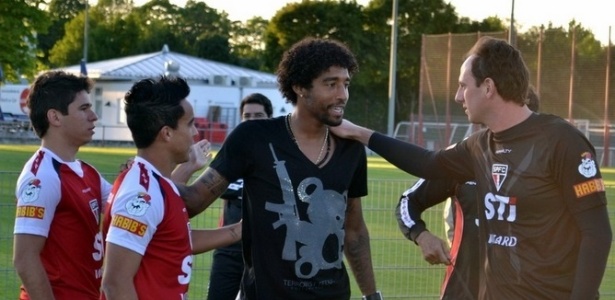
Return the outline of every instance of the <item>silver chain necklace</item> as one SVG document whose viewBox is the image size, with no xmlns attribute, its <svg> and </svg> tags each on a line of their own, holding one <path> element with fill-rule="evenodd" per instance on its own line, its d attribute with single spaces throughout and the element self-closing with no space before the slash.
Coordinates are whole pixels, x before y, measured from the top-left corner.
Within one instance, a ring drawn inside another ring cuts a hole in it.
<svg viewBox="0 0 615 300">
<path fill-rule="evenodd" d="M 328 125 L 326 128 L 325 137 L 317 158 L 315 162 L 315 165 L 319 167 L 325 162 L 329 155 L 330 151 L 330 147 L 329 130 Z M 286 128 L 291 138 L 295 144 L 299 147 L 299 145 L 293 133 L 290 121 L 291 115 L 292 114 L 288 114 L 285 119 L 286 123 Z M 326 151 L 325 153 L 324 151 L 326 145 Z M 324 157 L 323 158 L 323 153 L 324 153 Z"/>
</svg>

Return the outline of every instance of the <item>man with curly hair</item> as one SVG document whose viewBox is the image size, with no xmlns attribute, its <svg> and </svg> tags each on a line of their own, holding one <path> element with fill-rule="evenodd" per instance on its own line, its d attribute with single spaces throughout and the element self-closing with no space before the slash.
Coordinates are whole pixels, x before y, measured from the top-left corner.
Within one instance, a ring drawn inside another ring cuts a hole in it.
<svg viewBox="0 0 615 300">
<path fill-rule="evenodd" d="M 343 260 L 345 254 L 365 299 L 382 299 L 376 288 L 372 265 L 368 231 L 362 215 L 361 198 L 367 194 L 367 169 L 365 148 L 360 143 L 336 137 L 329 132 L 329 126 L 338 126 L 342 121 L 345 107 L 348 100 L 351 76 L 358 71 L 358 65 L 352 52 L 341 42 L 325 39 L 305 38 L 294 45 L 284 54 L 277 71 L 279 88 L 283 96 L 295 106 L 293 113 L 282 117 L 244 122 L 234 129 L 209 167 L 191 186 L 179 187 L 191 214 L 199 213 L 211 204 L 234 180 L 244 178 L 243 229 L 243 253 L 245 265 L 240 294 L 240 299 L 350 299 L 349 278 Z"/>
</svg>

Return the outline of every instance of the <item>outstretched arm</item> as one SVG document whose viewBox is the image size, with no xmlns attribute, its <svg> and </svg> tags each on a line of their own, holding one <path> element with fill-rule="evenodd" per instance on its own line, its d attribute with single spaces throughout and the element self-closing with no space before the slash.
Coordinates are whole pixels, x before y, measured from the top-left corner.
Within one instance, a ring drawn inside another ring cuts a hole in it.
<svg viewBox="0 0 615 300">
<path fill-rule="evenodd" d="M 191 185 L 184 185 L 178 184 L 177 187 L 181 196 L 184 200 L 189 216 L 192 217 L 198 214 L 210 206 L 213 201 L 219 197 L 226 189 L 230 183 L 225 178 L 214 169 L 208 167 Z"/>
<path fill-rule="evenodd" d="M 363 217 L 361 202 L 361 198 L 349 198 L 348 201 L 345 224 L 345 233 L 344 252 L 361 292 L 365 295 L 370 295 L 376 293 L 376 286 L 373 269 L 371 255 L 370 242 L 368 230 Z"/>
<path fill-rule="evenodd" d="M 240 222 L 230 225 L 214 229 L 193 229 L 191 233 L 193 244 L 193 254 L 198 254 L 218 248 L 227 246 L 235 243 L 241 240 L 242 234 L 242 222 Z"/>
<path fill-rule="evenodd" d="M 330 127 L 331 132 L 339 137 L 356 140 L 362 143 L 381 156 L 396 167 L 410 174 L 423 178 L 428 178 L 430 179 L 451 177 L 446 172 L 442 172 L 442 168 L 439 166 L 435 156 L 436 152 L 428 150 L 413 144 L 409 143 L 375 132 L 370 129 L 356 125 L 347 120 L 343 120 L 340 126 Z"/>
<path fill-rule="evenodd" d="M 336 126 L 331 126 L 330 131 L 335 135 L 342 138 L 351 139 L 358 141 L 367 146 L 371 137 L 374 132 L 373 130 L 357 125 L 345 119 L 344 119 L 340 125 Z"/>
</svg>

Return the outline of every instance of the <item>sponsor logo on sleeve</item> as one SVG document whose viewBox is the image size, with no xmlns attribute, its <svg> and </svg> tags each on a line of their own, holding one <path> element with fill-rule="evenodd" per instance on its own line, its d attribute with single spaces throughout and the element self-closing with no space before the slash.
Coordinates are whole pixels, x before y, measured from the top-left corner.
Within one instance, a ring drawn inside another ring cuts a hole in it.
<svg viewBox="0 0 615 300">
<path fill-rule="evenodd" d="M 581 154 L 581 162 L 578 168 L 579 173 L 585 177 L 588 178 L 595 176 L 597 172 L 596 164 L 590 152 L 585 152 Z"/>
<path fill-rule="evenodd" d="M 498 192 L 507 176 L 508 166 L 509 165 L 501 164 L 493 164 L 492 167 L 492 177 L 497 190 Z"/>
<path fill-rule="evenodd" d="M 125 230 L 133 234 L 143 237 L 146 231 L 148 226 L 145 224 L 131 218 L 120 215 L 114 215 L 112 219 L 111 226 L 121 229 Z"/>
<path fill-rule="evenodd" d="M 23 191 L 20 198 L 24 203 L 30 203 L 35 201 L 38 199 L 41 187 L 41 182 L 38 178 L 33 178 L 28 184 Z"/>
<path fill-rule="evenodd" d="M 598 179 L 593 179 L 577 184 L 573 186 L 576 197 L 579 198 L 595 193 L 600 192 L 604 192 L 605 190 L 604 182 L 603 182 L 602 178 L 596 178 Z"/>
<path fill-rule="evenodd" d="M 18 206 L 16 210 L 16 218 L 26 218 L 43 219 L 45 214 L 45 209 L 44 207 L 32 206 Z"/>
<path fill-rule="evenodd" d="M 125 207 L 127 211 L 130 215 L 138 216 L 142 216 L 146 213 L 147 209 L 151 206 L 150 202 L 151 198 L 151 196 L 146 193 L 140 192 L 135 198 L 127 202 Z"/>
</svg>

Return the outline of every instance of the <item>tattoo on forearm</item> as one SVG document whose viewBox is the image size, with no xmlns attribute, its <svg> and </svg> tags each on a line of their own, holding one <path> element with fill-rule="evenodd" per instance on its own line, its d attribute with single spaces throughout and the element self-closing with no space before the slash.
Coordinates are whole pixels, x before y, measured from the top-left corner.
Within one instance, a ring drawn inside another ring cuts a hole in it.
<svg viewBox="0 0 615 300">
<path fill-rule="evenodd" d="M 226 188 L 225 179 L 216 172 L 213 172 L 208 170 L 198 179 L 211 194 L 217 196 L 223 193 Z"/>
<path fill-rule="evenodd" d="M 192 217 L 198 214 L 207 208 L 217 197 L 223 193 L 228 185 L 228 183 L 224 177 L 218 174 L 216 170 L 208 168 L 198 179 L 188 186 L 179 185 L 178 188 L 182 197 L 185 201 L 189 216 Z"/>
<path fill-rule="evenodd" d="M 350 265 L 358 285 L 362 291 L 366 290 L 375 289 L 375 285 L 370 248 L 369 235 L 367 233 L 358 235 L 356 239 L 350 241 L 345 245 L 346 249 L 346 257 Z"/>
<path fill-rule="evenodd" d="M 346 245 L 347 259 L 354 265 L 361 268 L 365 267 L 363 261 L 364 263 L 364 258 L 369 257 L 369 238 L 365 238 L 364 236 L 359 236 L 359 238 Z M 362 270 L 355 270 L 361 273 Z"/>
</svg>

